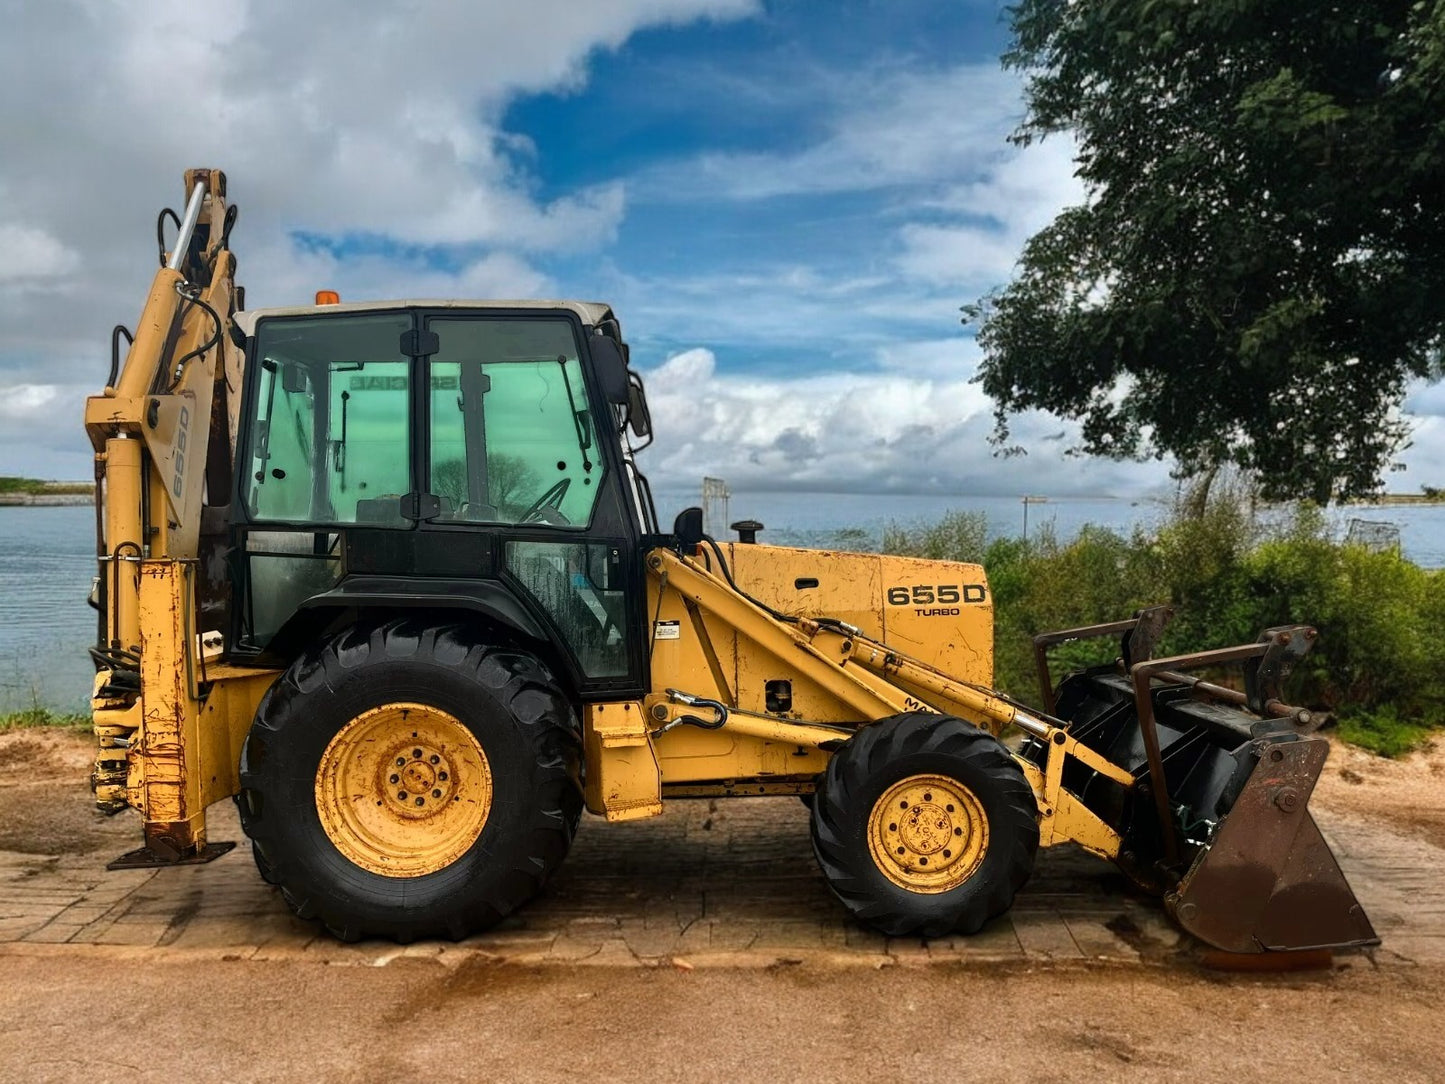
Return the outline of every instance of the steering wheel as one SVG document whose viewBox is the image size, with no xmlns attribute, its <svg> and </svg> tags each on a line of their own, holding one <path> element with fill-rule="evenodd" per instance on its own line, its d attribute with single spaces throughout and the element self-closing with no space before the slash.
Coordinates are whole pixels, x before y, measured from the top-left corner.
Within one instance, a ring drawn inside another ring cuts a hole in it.
<svg viewBox="0 0 1445 1084">
<path fill-rule="evenodd" d="M 561 502 L 570 488 L 571 478 L 564 477 L 552 485 L 531 504 L 519 519 L 519 523 L 540 522 L 559 525 L 570 525 L 570 521 L 563 516 L 559 508 Z"/>
</svg>

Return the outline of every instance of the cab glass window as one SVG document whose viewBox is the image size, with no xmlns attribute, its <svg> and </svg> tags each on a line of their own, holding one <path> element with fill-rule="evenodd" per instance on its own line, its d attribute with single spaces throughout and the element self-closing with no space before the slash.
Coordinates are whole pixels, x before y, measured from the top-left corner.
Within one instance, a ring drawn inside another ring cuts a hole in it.
<svg viewBox="0 0 1445 1084">
<path fill-rule="evenodd" d="M 410 363 L 400 352 L 401 336 L 412 327 L 409 313 L 266 319 L 258 328 L 256 350 L 257 380 L 242 496 L 251 517 L 256 520 L 307 523 L 366 523 L 385 526 L 406 526 L 400 501 L 411 490 L 409 378 Z"/>
<path fill-rule="evenodd" d="M 578 529 L 588 525 L 604 471 L 598 449 L 572 323 L 565 320 L 435 318 L 427 326 L 438 335 L 439 348 L 430 363 L 430 489 L 440 499 L 442 520 L 512 524 L 531 524 Z"/>
</svg>

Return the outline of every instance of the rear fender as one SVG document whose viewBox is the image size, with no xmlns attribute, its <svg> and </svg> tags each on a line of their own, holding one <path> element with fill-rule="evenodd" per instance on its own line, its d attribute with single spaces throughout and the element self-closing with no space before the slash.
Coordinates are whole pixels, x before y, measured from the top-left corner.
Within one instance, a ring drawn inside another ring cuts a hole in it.
<svg viewBox="0 0 1445 1084">
<path fill-rule="evenodd" d="M 266 649 L 266 657 L 286 661 L 299 655 L 342 616 L 360 611 L 396 614 L 425 611 L 451 611 L 458 620 L 470 615 L 535 644 L 550 644 L 550 637 L 509 589 L 501 582 L 478 580 L 424 580 L 371 576 L 352 576 L 326 592 L 307 598 L 277 632 Z"/>
</svg>

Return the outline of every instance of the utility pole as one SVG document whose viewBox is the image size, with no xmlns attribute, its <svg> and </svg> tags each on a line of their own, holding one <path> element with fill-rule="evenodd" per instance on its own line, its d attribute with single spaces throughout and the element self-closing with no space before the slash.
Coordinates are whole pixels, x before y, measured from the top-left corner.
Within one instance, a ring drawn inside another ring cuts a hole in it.
<svg viewBox="0 0 1445 1084">
<path fill-rule="evenodd" d="M 1041 504 L 1047 502 L 1047 498 L 1042 496 L 1024 496 L 1022 499 L 1023 513 L 1023 540 L 1027 543 L 1029 535 L 1028 520 L 1029 506 L 1036 503 Z"/>
</svg>

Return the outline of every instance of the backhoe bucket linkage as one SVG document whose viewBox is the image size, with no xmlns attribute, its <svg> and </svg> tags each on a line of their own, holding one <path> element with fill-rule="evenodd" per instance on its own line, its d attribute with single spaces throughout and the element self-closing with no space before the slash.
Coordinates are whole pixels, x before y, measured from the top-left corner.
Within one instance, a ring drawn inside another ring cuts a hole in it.
<svg viewBox="0 0 1445 1084">
<path fill-rule="evenodd" d="M 1296 662 L 1314 646 L 1316 630 L 1302 626 L 1266 630 L 1256 643 L 1158 659 L 1150 658 L 1170 612 L 1157 606 L 1124 621 L 1045 634 L 1035 639 L 1041 686 L 1051 711 L 1071 738 L 1131 774 L 1134 784 L 1129 788 L 1076 760 L 1064 766 L 1063 786 L 1121 835 L 1118 865 L 1141 885 L 1164 894 L 1166 906 L 1186 932 L 1227 953 L 1301 952 L 1379 944 L 1379 940 L 1306 806 L 1328 754 L 1328 741 L 1307 735 L 1320 724 L 1317 715 L 1281 700 L 1281 687 Z M 1049 684 L 1047 650 L 1055 644 L 1101 636 L 1121 636 L 1121 657 L 1114 664 L 1070 674 L 1055 689 Z M 1243 667 L 1243 692 L 1188 673 L 1226 669 Z M 1042 765 L 1048 752 L 1041 741 L 1030 740 L 1019 755 Z"/>
</svg>

